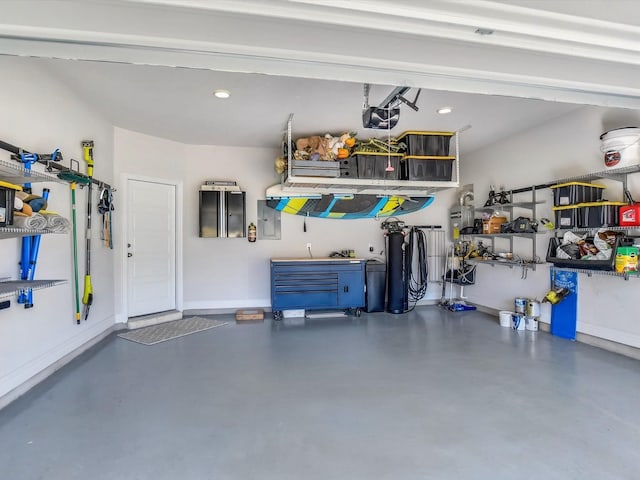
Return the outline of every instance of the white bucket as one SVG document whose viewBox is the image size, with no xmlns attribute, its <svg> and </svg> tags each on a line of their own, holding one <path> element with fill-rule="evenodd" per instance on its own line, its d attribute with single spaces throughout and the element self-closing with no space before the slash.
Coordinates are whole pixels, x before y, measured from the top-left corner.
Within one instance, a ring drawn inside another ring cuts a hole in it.
<svg viewBox="0 0 640 480">
<path fill-rule="evenodd" d="M 526 326 L 526 330 L 531 331 L 538 331 L 538 322 L 537 318 L 527 317 L 525 322 Z"/>
<path fill-rule="evenodd" d="M 509 311 L 501 311 L 500 310 L 499 315 L 500 326 L 509 328 L 512 327 L 512 318 L 513 312 Z"/>
<path fill-rule="evenodd" d="M 640 164 L 640 127 L 628 127 L 611 130 L 600 135 L 601 145 L 601 150 L 604 155 L 604 163 L 606 168 L 621 168 Z"/>
<path fill-rule="evenodd" d="M 525 317 L 526 316 L 516 313 L 512 315 L 512 328 L 519 331 L 521 330 L 525 330 L 525 326 L 526 322 Z"/>
</svg>

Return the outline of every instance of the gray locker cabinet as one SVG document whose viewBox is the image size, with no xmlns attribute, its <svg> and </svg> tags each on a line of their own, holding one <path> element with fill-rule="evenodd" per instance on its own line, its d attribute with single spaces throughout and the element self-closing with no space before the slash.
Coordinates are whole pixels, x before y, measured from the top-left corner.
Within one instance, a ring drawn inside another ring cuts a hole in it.
<svg viewBox="0 0 640 480">
<path fill-rule="evenodd" d="M 215 238 L 218 237 L 241 238 L 246 236 L 246 223 L 245 192 L 237 191 L 229 191 L 199 190 L 199 237 Z"/>
<path fill-rule="evenodd" d="M 365 305 L 365 289 L 364 285 L 365 271 L 365 261 L 361 259 L 345 259 L 322 258 L 318 259 L 271 259 L 271 300 L 274 319 L 279 320 L 282 316 L 282 310 L 295 309 L 315 310 L 324 309 L 345 309 L 354 310 L 358 317 Z"/>
</svg>

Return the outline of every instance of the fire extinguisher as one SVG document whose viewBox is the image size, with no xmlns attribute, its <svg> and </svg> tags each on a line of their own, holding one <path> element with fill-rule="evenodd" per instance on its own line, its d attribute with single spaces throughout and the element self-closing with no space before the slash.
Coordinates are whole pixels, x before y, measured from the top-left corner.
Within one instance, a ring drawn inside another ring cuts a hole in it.
<svg viewBox="0 0 640 480">
<path fill-rule="evenodd" d="M 251 242 L 255 242 L 256 240 L 256 227 L 254 223 L 250 223 L 248 227 L 248 241 Z"/>
</svg>

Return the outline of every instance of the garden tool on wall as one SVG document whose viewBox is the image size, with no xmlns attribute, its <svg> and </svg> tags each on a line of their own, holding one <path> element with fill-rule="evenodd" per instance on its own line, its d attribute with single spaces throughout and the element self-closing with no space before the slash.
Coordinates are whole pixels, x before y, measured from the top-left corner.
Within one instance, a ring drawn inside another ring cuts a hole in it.
<svg viewBox="0 0 640 480">
<path fill-rule="evenodd" d="M 62 171 L 58 174 L 59 178 L 70 183 L 71 193 L 72 219 L 72 230 L 74 273 L 75 297 L 75 315 L 76 323 L 80 324 L 81 315 L 80 308 L 79 288 L 78 279 L 78 264 L 77 241 L 77 226 L 76 203 L 76 184 L 86 185 L 91 183 L 91 180 L 77 171 L 73 171 L 71 167 L 74 161 L 79 166 L 78 162 L 72 159 L 70 162 L 70 169 Z"/>
<path fill-rule="evenodd" d="M 92 182 L 94 162 L 93 153 L 94 141 L 83 141 L 82 144 L 84 161 L 87 163 L 87 175 L 89 179 L 87 198 L 87 213 L 86 236 L 86 249 L 85 266 L 84 289 L 82 300 L 83 306 L 83 317 L 86 322 L 93 299 L 93 292 L 90 269 L 91 263 L 91 226 L 92 204 Z"/>
</svg>

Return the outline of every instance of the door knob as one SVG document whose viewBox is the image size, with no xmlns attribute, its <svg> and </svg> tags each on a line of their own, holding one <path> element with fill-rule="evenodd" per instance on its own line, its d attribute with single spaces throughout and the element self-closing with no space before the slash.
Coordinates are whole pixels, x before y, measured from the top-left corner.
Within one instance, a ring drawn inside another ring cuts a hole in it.
<svg viewBox="0 0 640 480">
<path fill-rule="evenodd" d="M 131 253 L 127 253 L 127 257 L 129 257 L 129 258 L 133 256 L 133 254 Z"/>
</svg>

